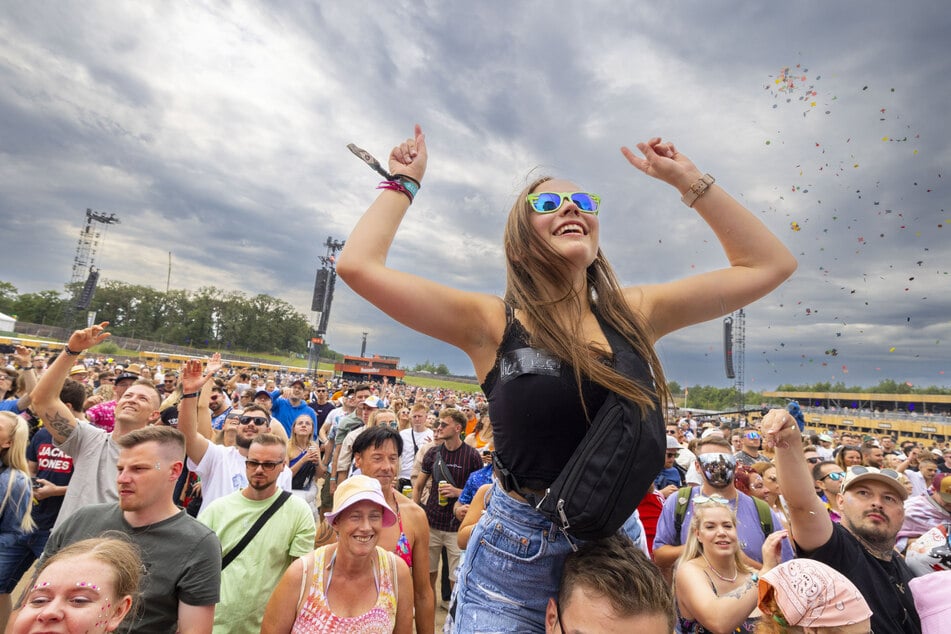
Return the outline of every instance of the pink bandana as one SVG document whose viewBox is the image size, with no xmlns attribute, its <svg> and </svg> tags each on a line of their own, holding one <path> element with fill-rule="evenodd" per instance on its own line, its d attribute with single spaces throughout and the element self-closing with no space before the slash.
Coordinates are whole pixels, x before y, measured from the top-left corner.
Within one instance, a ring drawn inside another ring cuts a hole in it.
<svg viewBox="0 0 951 634">
<path fill-rule="evenodd" d="M 870 617 L 872 613 L 868 605 L 855 585 L 840 573 L 820 562 L 808 559 L 793 559 L 774 568 L 759 578 L 759 607 L 764 613 L 768 613 L 767 601 L 772 594 L 788 625 L 805 627 L 831 627 L 854 624 Z"/>
</svg>

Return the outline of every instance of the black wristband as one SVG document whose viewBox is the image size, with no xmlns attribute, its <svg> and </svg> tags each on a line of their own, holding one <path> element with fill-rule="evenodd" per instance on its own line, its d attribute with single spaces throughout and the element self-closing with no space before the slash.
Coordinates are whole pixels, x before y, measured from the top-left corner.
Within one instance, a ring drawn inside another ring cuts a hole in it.
<svg viewBox="0 0 951 634">
<path fill-rule="evenodd" d="M 72 356 L 78 356 L 83 352 L 81 351 L 74 351 L 69 348 L 68 345 L 65 345 L 63 350 L 67 355 Z"/>
<path fill-rule="evenodd" d="M 199 396 L 199 392 L 195 392 L 191 393 L 183 394 L 181 398 L 183 399 L 190 398 L 195 398 Z"/>
<path fill-rule="evenodd" d="M 35 369 L 31 366 L 29 366 L 19 367 L 18 365 L 17 370 L 22 371 L 26 371 Z"/>
</svg>

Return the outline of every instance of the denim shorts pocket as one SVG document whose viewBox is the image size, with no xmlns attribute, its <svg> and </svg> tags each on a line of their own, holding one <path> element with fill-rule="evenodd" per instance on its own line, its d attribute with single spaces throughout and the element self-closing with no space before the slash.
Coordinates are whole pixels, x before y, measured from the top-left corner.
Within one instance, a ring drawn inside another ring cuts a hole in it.
<svg viewBox="0 0 951 634">
<path fill-rule="evenodd" d="M 515 561 L 528 562 L 536 560 L 544 555 L 546 540 L 545 532 L 535 528 L 519 526 L 512 526 L 495 518 L 480 534 L 480 545 L 495 556 Z"/>
</svg>

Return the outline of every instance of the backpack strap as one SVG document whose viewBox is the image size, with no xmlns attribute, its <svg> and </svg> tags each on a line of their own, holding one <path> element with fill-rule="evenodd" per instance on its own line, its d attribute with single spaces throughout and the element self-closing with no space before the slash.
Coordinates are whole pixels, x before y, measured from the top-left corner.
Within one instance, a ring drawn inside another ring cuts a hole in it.
<svg viewBox="0 0 951 634">
<path fill-rule="evenodd" d="M 286 491 L 282 491 L 277 498 L 262 514 L 237 544 L 227 553 L 223 557 L 221 567 L 223 569 L 229 565 L 245 548 L 264 525 L 274 514 L 291 496 L 290 492 Z"/>
<path fill-rule="evenodd" d="M 681 539 L 681 532 L 685 516 L 686 510 L 693 493 L 693 486 L 686 486 L 678 489 L 677 500 L 675 507 L 675 533 L 679 546 Z"/>
<path fill-rule="evenodd" d="M 749 496 L 753 499 L 756 506 L 764 538 L 769 536 L 773 531 L 773 523 L 771 510 L 768 504 L 764 501 L 754 496 Z"/>
</svg>

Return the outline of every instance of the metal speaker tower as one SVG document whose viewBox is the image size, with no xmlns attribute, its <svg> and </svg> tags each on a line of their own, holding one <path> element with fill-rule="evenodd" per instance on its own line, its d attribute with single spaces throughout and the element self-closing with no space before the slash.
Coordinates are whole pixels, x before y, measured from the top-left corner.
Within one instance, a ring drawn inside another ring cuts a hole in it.
<svg viewBox="0 0 951 634">
<path fill-rule="evenodd" d="M 314 294 L 312 300 L 312 311 L 316 313 L 315 320 L 315 330 L 311 338 L 309 349 L 308 371 L 311 372 L 317 369 L 319 360 L 319 352 L 325 341 L 336 278 L 335 262 L 337 253 L 342 249 L 345 243 L 328 236 L 324 244 L 327 248 L 326 256 L 319 256 L 320 266 L 317 270 Z"/>
<path fill-rule="evenodd" d="M 733 359 L 735 375 L 734 382 L 734 388 L 736 392 L 736 405 L 738 410 L 745 409 L 745 315 L 743 308 L 734 313 L 733 328 Z"/>
<path fill-rule="evenodd" d="M 63 315 L 63 321 L 67 327 L 71 327 L 76 311 L 89 308 L 99 277 L 99 272 L 96 266 L 96 257 L 104 231 L 100 228 L 121 222 L 114 214 L 105 215 L 87 208 L 85 212 L 85 222 L 80 234 L 74 259 L 69 287 L 73 291 L 73 296 L 64 308 Z"/>
</svg>

